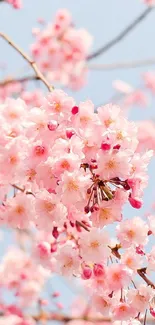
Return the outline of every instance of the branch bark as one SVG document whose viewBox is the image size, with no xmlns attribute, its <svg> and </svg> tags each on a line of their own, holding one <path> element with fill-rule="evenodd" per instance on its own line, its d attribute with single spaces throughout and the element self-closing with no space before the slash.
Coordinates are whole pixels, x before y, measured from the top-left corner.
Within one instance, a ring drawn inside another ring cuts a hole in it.
<svg viewBox="0 0 155 325">
<path fill-rule="evenodd" d="M 150 14 L 153 9 L 153 7 L 149 7 L 146 9 L 137 17 L 124 29 L 115 37 L 111 40 L 109 41 L 99 49 L 88 56 L 87 59 L 89 61 L 96 57 L 97 57 L 102 54 L 108 51 L 109 50 L 123 39 L 132 31 L 133 31 L 135 27 L 136 27 Z"/>
<path fill-rule="evenodd" d="M 0 87 L 4 87 L 10 84 L 11 83 L 21 82 L 22 83 L 29 81 L 37 80 L 41 80 L 38 76 L 34 75 L 31 75 L 22 77 L 17 78 L 19 77 L 11 78 L 13 77 L 8 77 L 1 81 L 0 82 Z"/>
<path fill-rule="evenodd" d="M 46 79 L 39 69 L 36 64 L 32 59 L 32 58 L 27 55 L 23 50 L 19 48 L 19 46 L 14 43 L 7 35 L 2 32 L 0 32 L 0 37 L 3 39 L 13 48 L 27 61 L 34 71 L 35 73 L 36 78 L 42 81 L 49 91 L 53 91 L 54 87 L 51 85 L 50 84 Z"/>
</svg>

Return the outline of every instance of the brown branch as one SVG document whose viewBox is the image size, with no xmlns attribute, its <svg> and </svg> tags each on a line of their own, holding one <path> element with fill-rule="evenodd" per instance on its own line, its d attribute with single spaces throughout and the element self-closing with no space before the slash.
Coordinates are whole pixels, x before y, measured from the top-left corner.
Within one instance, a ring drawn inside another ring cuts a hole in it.
<svg viewBox="0 0 155 325">
<path fill-rule="evenodd" d="M 105 45 L 93 53 L 88 56 L 87 59 L 89 61 L 96 57 L 97 57 L 101 54 L 105 53 L 127 36 L 130 32 L 134 30 L 134 28 L 146 18 L 150 13 L 153 9 L 153 7 L 147 7 L 147 9 L 146 9 L 137 17 L 122 31 L 115 37 L 111 40 L 106 43 Z"/>
<path fill-rule="evenodd" d="M 38 316 L 34 316 L 33 319 L 37 321 L 57 321 L 61 322 L 66 323 L 70 321 L 78 320 L 82 320 L 95 323 L 96 322 L 111 322 L 111 320 L 108 316 L 107 318 L 101 317 L 85 317 L 81 316 L 77 317 L 64 315 L 58 314 L 51 314 L 42 313 L 42 314 Z"/>
<path fill-rule="evenodd" d="M 29 75 L 31 76 L 19 77 L 20 78 L 16 77 L 18 78 L 14 77 L 16 78 L 11 77 L 7 77 L 7 78 L 1 81 L 0 82 L 0 87 L 4 87 L 11 83 L 21 82 L 22 83 L 29 81 L 37 80 L 41 80 L 40 79 L 37 75 Z"/>
<path fill-rule="evenodd" d="M 92 64 L 88 65 L 88 68 L 91 70 L 98 70 L 107 71 L 119 69 L 131 69 L 140 67 L 149 66 L 155 65 L 155 58 L 148 58 L 150 59 L 139 60 L 123 62 L 119 62 L 106 64 Z M 28 75 L 30 76 L 21 77 L 17 78 L 19 77 L 12 78 L 14 77 L 8 77 L 0 82 L 0 87 L 4 87 L 11 83 L 21 82 L 22 83 L 29 81 L 39 80 L 41 79 L 37 76 L 33 75 Z"/>
<path fill-rule="evenodd" d="M 83 317 L 83 315 L 79 316 L 79 317 L 63 315 L 64 314 L 56 314 L 58 313 L 49 314 L 42 312 L 40 315 L 31 317 L 37 322 L 40 321 L 46 322 L 49 321 L 56 321 L 60 322 L 67 323 L 71 321 L 76 321 L 80 320 L 89 322 L 94 323 L 111 323 L 114 321 L 109 317 L 103 317 L 95 316 L 97 317 L 89 316 Z M 150 323 L 154 323 L 155 322 L 153 318 L 151 317 L 147 318 L 147 319 Z M 143 322 L 143 318 L 140 319 L 140 321 Z"/>
<path fill-rule="evenodd" d="M 148 58 L 150 59 L 139 60 L 124 62 L 119 62 L 107 64 L 94 64 L 89 65 L 89 69 L 94 70 L 111 70 L 120 69 L 135 68 L 142 67 L 146 66 L 155 65 L 155 58 Z"/>
<path fill-rule="evenodd" d="M 147 286 L 151 286 L 154 290 L 155 288 L 155 286 L 153 282 L 148 279 L 145 273 L 146 273 L 146 268 L 141 268 L 143 269 L 138 269 L 137 272 L 142 279 L 143 277 L 143 280 L 149 285 Z"/>
<path fill-rule="evenodd" d="M 6 35 L 2 32 L 0 32 L 0 37 L 2 38 L 13 48 L 29 63 L 34 71 L 37 78 L 38 79 L 42 81 L 50 92 L 51 91 L 55 88 L 46 80 L 46 79 L 39 69 L 34 61 L 21 49 Z"/>
</svg>

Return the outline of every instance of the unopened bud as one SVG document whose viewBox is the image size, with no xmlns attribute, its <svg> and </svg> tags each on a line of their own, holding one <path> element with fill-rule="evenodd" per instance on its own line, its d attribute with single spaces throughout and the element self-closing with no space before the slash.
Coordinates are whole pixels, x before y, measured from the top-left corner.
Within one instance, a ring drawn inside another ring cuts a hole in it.
<svg viewBox="0 0 155 325">
<path fill-rule="evenodd" d="M 134 198 L 131 196 L 129 197 L 129 201 L 132 207 L 136 209 L 140 209 L 142 206 L 142 202 L 143 204 L 142 200 Z"/>
<path fill-rule="evenodd" d="M 93 270 L 94 275 L 97 277 L 101 277 L 105 275 L 105 271 L 102 265 L 100 264 L 95 264 Z"/>
<path fill-rule="evenodd" d="M 90 267 L 88 266 L 86 266 L 83 268 L 82 279 L 86 280 L 91 278 L 92 274 L 92 271 Z"/>
</svg>

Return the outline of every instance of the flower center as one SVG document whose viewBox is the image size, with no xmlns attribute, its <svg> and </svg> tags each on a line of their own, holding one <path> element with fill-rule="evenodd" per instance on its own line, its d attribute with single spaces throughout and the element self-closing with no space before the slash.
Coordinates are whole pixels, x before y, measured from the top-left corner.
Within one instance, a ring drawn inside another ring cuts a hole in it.
<svg viewBox="0 0 155 325">
<path fill-rule="evenodd" d="M 104 220 L 105 218 L 107 220 L 109 217 L 109 212 L 110 212 L 108 208 L 101 208 L 100 211 L 99 218 Z"/>
<path fill-rule="evenodd" d="M 44 201 L 44 207 L 47 212 L 50 212 L 54 210 L 55 206 L 55 204 L 52 204 L 54 203 L 48 201 Z"/>
<path fill-rule="evenodd" d="M 96 240 L 90 243 L 91 248 L 95 249 L 99 247 L 100 246 L 98 241 Z"/>
<path fill-rule="evenodd" d="M 77 184 L 74 180 L 70 180 L 68 183 L 68 186 L 67 187 L 69 191 L 78 191 L 79 190 L 79 186 Z"/>
<path fill-rule="evenodd" d="M 10 163 L 13 165 L 15 165 L 17 162 L 18 161 L 17 157 L 12 155 L 11 157 L 10 155 Z"/>
<path fill-rule="evenodd" d="M 110 118 L 106 120 L 105 119 L 104 123 L 106 127 L 109 127 L 114 121 Z"/>
<path fill-rule="evenodd" d="M 110 169 L 114 169 L 116 166 L 116 161 L 115 163 L 114 159 L 110 160 L 109 160 L 106 165 L 107 168 Z"/>
<path fill-rule="evenodd" d="M 67 160 L 63 160 L 65 161 L 62 161 L 61 166 L 62 168 L 68 170 L 70 167 L 70 165 L 68 161 Z"/>
<path fill-rule="evenodd" d="M 25 210 L 23 206 L 22 205 L 18 205 L 15 209 L 15 213 L 17 213 L 19 215 L 23 214 Z"/>
</svg>

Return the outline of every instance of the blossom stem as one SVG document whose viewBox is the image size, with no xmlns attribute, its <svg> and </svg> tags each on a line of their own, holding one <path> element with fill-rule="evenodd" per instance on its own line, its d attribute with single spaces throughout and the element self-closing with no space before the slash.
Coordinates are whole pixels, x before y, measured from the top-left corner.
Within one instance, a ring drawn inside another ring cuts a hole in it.
<svg viewBox="0 0 155 325">
<path fill-rule="evenodd" d="M 76 221 L 76 224 L 81 227 L 85 229 L 85 230 L 89 232 L 90 231 L 88 227 L 82 222 L 80 221 Z"/>
<path fill-rule="evenodd" d="M 0 32 L 0 37 L 3 39 L 13 48 L 27 61 L 34 71 L 37 79 L 42 81 L 49 91 L 53 91 L 54 87 L 51 85 L 50 84 L 41 72 L 34 61 L 21 49 L 20 50 L 19 46 L 14 43 L 7 35 L 2 32 Z"/>
</svg>

